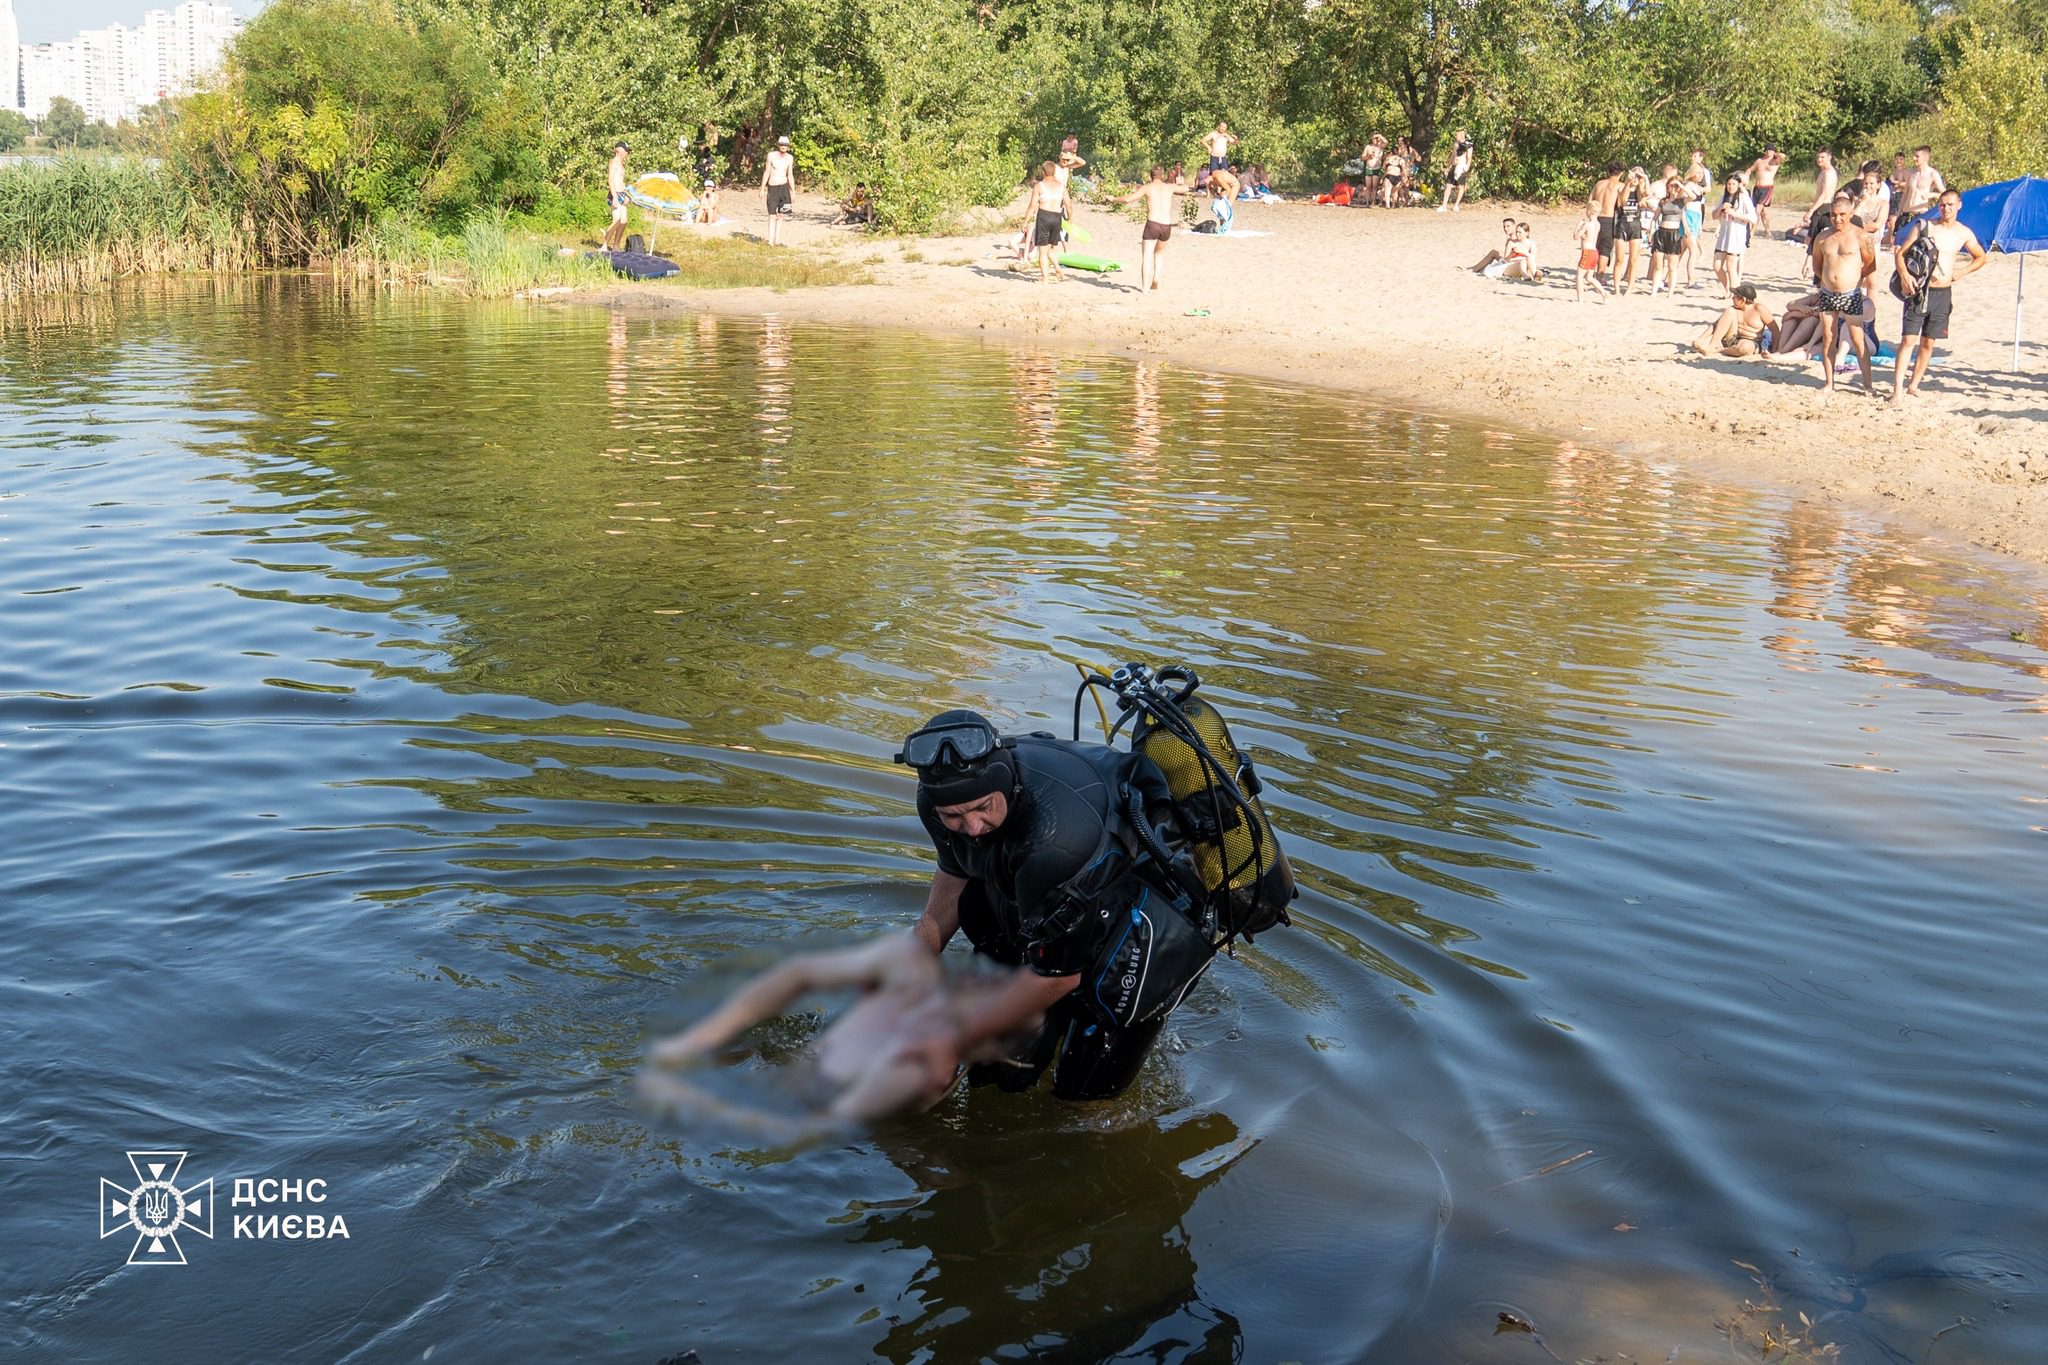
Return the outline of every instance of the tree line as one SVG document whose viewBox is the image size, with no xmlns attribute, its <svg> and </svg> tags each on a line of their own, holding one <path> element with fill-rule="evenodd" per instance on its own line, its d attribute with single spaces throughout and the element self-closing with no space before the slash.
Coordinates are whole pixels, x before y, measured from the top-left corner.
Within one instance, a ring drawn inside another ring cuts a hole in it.
<svg viewBox="0 0 2048 1365">
<path fill-rule="evenodd" d="M 1195 159 L 1198 134 L 1224 119 L 1274 179 L 1318 187 L 1374 133 L 1409 136 L 1436 172 L 1452 129 L 1473 133 L 1481 193 L 1548 200 L 1583 195 L 1591 168 L 1607 161 L 1679 160 L 1693 146 L 1725 166 L 1774 145 L 1798 161 L 1824 146 L 1853 158 L 1931 142 L 1950 178 L 1964 183 L 2048 168 L 2048 0 L 273 0 L 243 32 L 215 89 L 182 100 L 160 121 L 164 151 L 202 204 L 241 220 L 269 260 L 299 259 L 337 246 L 390 213 L 455 223 L 482 208 L 534 209 L 597 186 L 612 142 L 628 140 L 639 169 L 680 169 L 704 147 L 731 174 L 751 176 L 777 134 L 793 138 L 801 178 L 830 190 L 868 184 L 886 230 L 929 229 L 969 205 L 1005 203 L 1026 172 L 1072 132 L 1095 172 L 1134 179 L 1151 163 Z"/>
</svg>

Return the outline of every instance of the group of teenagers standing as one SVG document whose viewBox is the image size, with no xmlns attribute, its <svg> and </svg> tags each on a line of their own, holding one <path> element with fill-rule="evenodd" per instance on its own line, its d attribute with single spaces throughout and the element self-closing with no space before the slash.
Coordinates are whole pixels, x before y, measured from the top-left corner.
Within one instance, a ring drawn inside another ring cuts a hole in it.
<svg viewBox="0 0 2048 1365">
<path fill-rule="evenodd" d="M 1675 163 L 1665 163 L 1653 179 L 1642 166 L 1626 167 L 1619 161 L 1609 162 L 1590 192 L 1574 241 L 1578 251 L 1573 299 L 1580 300 L 1589 286 L 1599 294 L 1628 295 L 1639 281 L 1649 286 L 1648 293 L 1702 287 L 1694 277 L 1695 262 L 1703 253 L 1707 223 L 1713 222 L 1712 255 L 1717 292 L 1726 297 L 1741 283 L 1744 257 L 1757 230 L 1768 231 L 1768 215 L 1783 154 L 1770 147 L 1745 170 L 1732 172 L 1717 185 L 1702 148 L 1693 150 L 1683 173 Z"/>
<path fill-rule="evenodd" d="M 1399 136 L 1391 146 L 1384 135 L 1374 132 L 1357 156 L 1346 162 L 1330 193 L 1316 196 L 1316 202 L 1352 206 L 1403 207 L 1422 202 L 1422 169 L 1424 158 L 1407 136 Z M 1467 129 L 1455 130 L 1452 151 L 1446 162 L 1438 212 L 1459 212 L 1473 173 L 1475 146 Z"/>
</svg>

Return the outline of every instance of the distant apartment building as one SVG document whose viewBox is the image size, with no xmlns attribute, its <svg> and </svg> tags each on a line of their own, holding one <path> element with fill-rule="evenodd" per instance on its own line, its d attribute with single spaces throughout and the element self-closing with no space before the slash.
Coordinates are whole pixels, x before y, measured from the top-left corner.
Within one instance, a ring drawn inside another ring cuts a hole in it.
<svg viewBox="0 0 2048 1365">
<path fill-rule="evenodd" d="M 0 57 L 0 107 L 15 108 L 38 120 L 46 115 L 53 99 L 64 97 L 79 105 L 88 120 L 113 124 L 134 118 L 144 107 L 189 92 L 216 69 L 241 22 L 230 7 L 201 0 L 187 0 L 172 10 L 149 10 L 136 28 L 121 24 L 81 32 L 70 41 L 22 47 L 18 41 L 11 0 L 0 0 L 0 37 L 6 55 Z"/>
</svg>

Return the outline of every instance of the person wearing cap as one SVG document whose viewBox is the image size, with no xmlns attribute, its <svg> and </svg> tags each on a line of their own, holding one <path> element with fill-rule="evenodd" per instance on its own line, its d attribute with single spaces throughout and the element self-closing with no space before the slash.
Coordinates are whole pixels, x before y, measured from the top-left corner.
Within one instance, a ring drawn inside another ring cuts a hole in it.
<svg viewBox="0 0 2048 1365">
<path fill-rule="evenodd" d="M 1044 1012 L 1044 1022 L 1003 1061 L 969 1068 L 970 1083 L 993 1082 L 1012 1092 L 1031 1088 L 1052 1067 L 1056 1096 L 1070 1100 L 1107 1099 L 1121 1093 L 1134 1080 L 1165 1019 L 1214 954 L 1205 943 L 1192 942 L 1167 869 L 1134 850 L 1159 846 L 1172 824 L 1171 795 L 1162 773 L 1144 756 L 1039 734 L 1002 738 L 986 718 L 969 709 L 940 713 L 908 738 L 897 758 L 918 773 L 917 811 L 936 849 L 937 867 L 915 935 L 935 955 L 958 933 L 964 931 L 977 953 L 1000 964 L 1028 966 L 1039 978 L 1031 1007 Z M 1152 992 L 1150 1005 L 1131 1011 L 1117 993 L 1137 980 Z M 1147 953 L 1128 958 L 1142 914 Z"/>
<path fill-rule="evenodd" d="M 695 221 L 702 225 L 710 225 L 721 221 L 717 210 L 718 200 L 718 192 L 715 180 L 708 177 L 704 179 L 698 199 Z"/>
<path fill-rule="evenodd" d="M 615 144 L 608 168 L 608 206 L 610 210 L 610 220 L 603 236 L 603 248 L 610 253 L 623 250 L 627 228 L 628 206 L 626 170 L 629 148 L 626 142 L 620 141 Z"/>
<path fill-rule="evenodd" d="M 768 240 L 771 245 L 781 245 L 781 217 L 791 212 L 794 160 L 788 135 L 778 136 L 776 147 L 767 156 L 762 180 L 769 215 Z"/>
</svg>

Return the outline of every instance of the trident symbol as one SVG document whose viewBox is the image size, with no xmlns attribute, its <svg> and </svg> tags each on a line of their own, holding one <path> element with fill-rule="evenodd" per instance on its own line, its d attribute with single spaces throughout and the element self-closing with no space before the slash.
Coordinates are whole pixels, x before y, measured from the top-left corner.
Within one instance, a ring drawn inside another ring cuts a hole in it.
<svg viewBox="0 0 2048 1365">
<path fill-rule="evenodd" d="M 137 1150 L 126 1153 L 137 1182 L 129 1188 L 107 1179 L 100 1180 L 99 1208 L 100 1236 L 105 1238 L 126 1230 L 137 1234 L 128 1264 L 181 1265 L 187 1263 L 177 1234 L 189 1230 L 210 1239 L 214 1236 L 212 1178 L 182 1188 L 178 1182 L 187 1152 L 170 1150 Z"/>
</svg>

